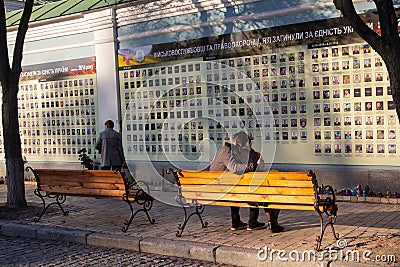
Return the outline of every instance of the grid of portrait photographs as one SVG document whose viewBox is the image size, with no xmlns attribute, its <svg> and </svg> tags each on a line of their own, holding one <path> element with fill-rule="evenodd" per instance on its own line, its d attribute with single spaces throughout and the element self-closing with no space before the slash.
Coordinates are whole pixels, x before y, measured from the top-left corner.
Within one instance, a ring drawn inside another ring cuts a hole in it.
<svg viewBox="0 0 400 267">
<path fill-rule="evenodd" d="M 96 81 L 94 74 L 69 77 L 65 77 L 61 80 L 47 81 L 29 80 L 20 82 L 18 96 L 18 116 L 21 135 L 21 141 L 22 153 L 29 160 L 39 160 L 43 159 L 47 161 L 58 160 L 71 160 L 76 161 L 78 158 L 77 152 L 82 148 L 86 148 L 89 155 L 94 156 L 94 147 L 96 142 L 97 116 L 97 102 Z"/>
<path fill-rule="evenodd" d="M 154 159 L 162 159 L 166 155 L 173 155 L 181 152 L 195 154 L 203 150 L 201 141 L 208 138 L 218 143 L 230 139 L 232 133 L 245 129 L 251 136 L 260 135 L 262 142 L 277 142 L 277 148 L 295 143 L 312 147 L 316 161 L 322 156 L 355 157 L 369 157 L 396 156 L 398 123 L 386 69 L 381 58 L 368 44 L 359 43 L 347 45 L 320 46 L 313 49 L 303 45 L 276 49 L 264 54 L 206 61 L 202 59 L 183 62 L 170 62 L 155 66 L 150 65 L 120 71 L 122 109 L 125 113 L 124 134 L 129 158 L 133 159 L 145 154 Z"/>
<path fill-rule="evenodd" d="M 311 58 L 313 113 L 314 139 L 315 154 L 323 154 L 365 156 L 394 156 L 397 152 L 397 143 L 398 121 L 395 111 L 395 107 L 392 97 L 392 91 L 386 69 L 380 56 L 366 43 L 350 44 L 330 47 L 324 47 L 312 49 Z"/>
<path fill-rule="evenodd" d="M 240 57 L 215 61 L 192 62 L 146 68 L 126 70 L 120 72 L 122 94 L 125 98 L 122 107 L 126 112 L 125 116 L 126 144 L 128 153 L 135 157 L 139 154 L 145 154 L 158 159 L 162 157 L 182 153 L 188 156 L 204 151 L 202 141 L 207 138 L 220 145 L 231 138 L 232 134 L 241 130 L 246 130 L 251 138 L 262 135 L 263 141 L 273 141 L 285 143 L 303 141 L 307 141 L 306 93 L 305 82 L 304 52 L 277 55 Z M 280 64 L 270 68 L 270 61 Z M 278 131 L 279 127 L 285 130 L 282 134 Z M 278 77 L 286 77 L 281 81 Z"/>
</svg>

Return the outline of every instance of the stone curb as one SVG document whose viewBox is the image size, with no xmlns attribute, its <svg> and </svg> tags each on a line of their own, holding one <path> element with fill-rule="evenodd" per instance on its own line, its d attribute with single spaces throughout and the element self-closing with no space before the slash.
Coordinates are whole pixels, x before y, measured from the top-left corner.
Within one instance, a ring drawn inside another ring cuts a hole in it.
<svg viewBox="0 0 400 267">
<path fill-rule="evenodd" d="M 1 225 L 0 224 L 1 235 L 16 237 L 32 238 L 37 239 L 37 231 L 43 226 L 32 225 L 28 225 L 13 223 L 6 223 Z"/>
<path fill-rule="evenodd" d="M 113 248 L 131 250 L 136 251 L 140 251 L 140 244 L 141 238 L 121 235 L 116 235 L 101 233 L 92 233 L 87 236 L 87 245 L 99 246 Z"/>
<path fill-rule="evenodd" d="M 188 258 L 197 260 L 201 260 L 213 262 L 216 262 L 214 254 L 218 246 L 209 244 L 193 242 L 189 241 L 180 241 L 164 239 L 154 238 L 145 238 L 140 241 L 140 251 L 147 253 L 159 254 L 168 256 L 172 256 Z"/>
<path fill-rule="evenodd" d="M 86 240 L 88 235 L 93 232 L 76 229 L 72 229 L 64 228 L 49 226 L 31 225 L 14 223 L 6 223 L 1 225 L 0 226 L 0 231 L 1 235 L 7 236 L 20 237 L 31 238 L 45 240 L 50 240 L 68 242 L 84 244 L 87 244 Z"/>
<path fill-rule="evenodd" d="M 241 248 L 225 246 L 220 246 L 216 251 L 216 263 L 235 265 L 240 266 L 279 266 L 277 265 L 273 265 L 273 263 L 268 261 L 263 262 L 258 259 L 258 250 L 254 249 L 246 248 Z"/>
<path fill-rule="evenodd" d="M 273 260 L 270 259 L 270 251 L 265 254 L 265 250 L 259 254 L 260 250 L 248 248 L 244 248 L 224 246 L 220 246 L 216 251 L 216 263 L 223 264 L 227 264 L 248 267 L 248 266 L 267 267 L 311 267 L 330 266 L 327 261 L 313 261 L 309 262 L 298 260 L 300 261 L 289 260 L 289 252 L 288 250 L 284 256 L 288 260 L 280 260 L 278 256 L 280 251 L 273 252 Z"/>
<path fill-rule="evenodd" d="M 366 264 L 351 262 L 333 262 L 328 266 L 333 267 L 366 267 L 364 266 L 373 267 L 381 267 L 384 265 L 374 265 L 371 263 Z"/>
<path fill-rule="evenodd" d="M 336 195 L 336 200 L 339 202 L 349 202 L 356 203 L 354 202 L 361 203 L 377 203 L 388 204 L 392 204 L 397 205 L 395 204 L 400 204 L 400 198 L 387 198 L 371 197 L 351 196 L 340 196 Z"/>
<path fill-rule="evenodd" d="M 76 243 L 83 244 L 87 244 L 86 240 L 88 235 L 93 232 L 87 231 L 74 229 L 70 229 L 55 227 L 44 227 L 37 230 L 37 239 L 59 241 Z"/>
</svg>

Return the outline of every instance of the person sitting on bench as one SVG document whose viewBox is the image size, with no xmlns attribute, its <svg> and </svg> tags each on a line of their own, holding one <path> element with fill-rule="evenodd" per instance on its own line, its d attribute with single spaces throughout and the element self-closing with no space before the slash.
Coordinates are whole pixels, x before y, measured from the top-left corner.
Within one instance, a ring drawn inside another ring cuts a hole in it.
<svg viewBox="0 0 400 267">
<path fill-rule="evenodd" d="M 231 156 L 229 164 L 227 169 L 234 169 L 229 167 L 230 166 L 238 166 L 238 168 L 235 168 L 233 173 L 238 174 L 242 174 L 248 172 L 262 171 L 266 171 L 265 164 L 260 153 L 255 151 L 251 146 L 252 144 L 250 137 L 245 132 L 241 131 L 234 135 L 235 145 L 231 149 Z M 268 222 L 268 227 L 273 233 L 277 233 L 283 231 L 284 227 L 278 224 L 278 217 L 280 210 L 278 209 L 271 209 L 265 208 L 265 210 Z M 248 230 L 252 230 L 254 226 L 249 223 Z"/>
<path fill-rule="evenodd" d="M 211 162 L 210 167 L 210 171 L 223 171 L 227 170 L 233 173 L 237 173 L 246 168 L 247 164 L 239 163 L 235 163 L 230 161 L 231 157 L 231 147 L 235 145 L 235 135 L 232 140 L 232 144 L 226 143 L 218 150 L 214 158 Z M 261 229 L 266 225 L 257 221 L 259 213 L 259 208 L 250 208 L 250 211 L 248 225 L 240 220 L 240 215 L 239 213 L 240 207 L 231 206 L 231 215 L 232 221 L 231 230 L 236 230 L 245 229 L 246 227 L 250 230 Z"/>
</svg>

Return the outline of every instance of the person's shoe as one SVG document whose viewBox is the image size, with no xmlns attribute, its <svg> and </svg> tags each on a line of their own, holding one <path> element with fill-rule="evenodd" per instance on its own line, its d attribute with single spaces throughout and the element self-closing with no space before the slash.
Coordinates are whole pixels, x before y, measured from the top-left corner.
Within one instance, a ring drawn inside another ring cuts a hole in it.
<svg viewBox="0 0 400 267">
<path fill-rule="evenodd" d="M 248 231 L 261 229 L 265 228 L 265 223 L 262 223 L 257 221 L 257 222 L 253 224 L 249 224 L 247 225 L 247 229 Z"/>
<path fill-rule="evenodd" d="M 277 223 L 276 222 L 275 226 L 278 231 L 281 232 L 284 230 L 284 227 L 280 225 Z"/>
<path fill-rule="evenodd" d="M 231 228 L 232 231 L 241 230 L 246 228 L 247 224 L 241 221 L 240 222 L 240 223 L 236 225 L 232 225 Z"/>
<path fill-rule="evenodd" d="M 284 229 L 284 227 L 275 222 L 273 222 L 269 221 L 268 223 L 268 227 L 271 231 L 273 233 L 278 233 L 283 231 Z"/>
</svg>

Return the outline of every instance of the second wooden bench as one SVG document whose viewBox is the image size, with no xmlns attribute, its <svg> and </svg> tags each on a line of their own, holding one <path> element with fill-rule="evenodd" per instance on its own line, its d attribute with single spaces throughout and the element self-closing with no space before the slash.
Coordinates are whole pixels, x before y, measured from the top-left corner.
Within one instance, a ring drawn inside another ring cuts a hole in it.
<svg viewBox="0 0 400 267">
<path fill-rule="evenodd" d="M 189 220 L 194 214 L 199 217 L 202 227 L 207 227 L 207 223 L 203 222 L 201 215 L 206 205 L 250 207 L 277 209 L 300 210 L 315 210 L 320 219 L 320 233 L 316 239 L 315 250 L 320 249 L 326 227 L 330 225 L 335 239 L 339 239 L 334 230 L 334 224 L 336 220 L 338 207 L 335 202 L 335 197 L 332 186 L 319 186 L 314 171 L 307 172 L 254 172 L 237 175 L 229 172 L 211 171 L 197 171 L 169 170 L 174 174 L 179 190 L 177 200 L 184 210 L 184 220 L 182 224 L 178 226 L 179 231 L 176 236 L 181 236 L 183 231 Z M 188 215 L 186 208 L 194 206 L 195 211 Z M 328 220 L 325 224 L 323 214 Z"/>
<path fill-rule="evenodd" d="M 42 201 L 43 207 L 41 212 L 35 221 L 39 221 L 50 206 L 55 205 L 59 206 L 64 215 L 68 215 L 68 211 L 64 210 L 63 206 L 67 196 L 73 196 L 97 198 L 102 198 L 121 199 L 129 205 L 131 213 L 130 219 L 125 221 L 125 225 L 122 229 L 123 233 L 127 231 L 134 218 L 137 213 L 141 212 L 145 213 L 149 222 L 153 224 L 155 220 L 150 218 L 149 212 L 153 204 L 153 198 L 148 193 L 149 191 L 144 182 L 129 181 L 128 176 L 123 170 L 114 171 L 98 170 L 78 170 L 56 169 L 35 169 L 27 167 L 27 171 L 31 170 L 35 177 L 37 186 L 34 192 Z M 134 202 L 142 207 L 135 211 L 133 207 Z M 46 200 L 51 202 L 46 204 Z"/>
</svg>

